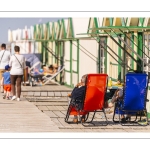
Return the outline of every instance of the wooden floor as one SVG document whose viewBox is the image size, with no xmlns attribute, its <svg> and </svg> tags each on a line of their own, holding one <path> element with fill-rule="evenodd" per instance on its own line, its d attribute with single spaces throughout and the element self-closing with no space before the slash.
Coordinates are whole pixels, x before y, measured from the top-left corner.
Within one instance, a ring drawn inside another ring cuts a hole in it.
<svg viewBox="0 0 150 150">
<path fill-rule="evenodd" d="M 72 91 L 72 89 L 62 86 L 55 85 L 51 86 L 47 85 L 48 86 L 41 86 L 34 87 L 26 86 L 21 88 L 23 88 L 22 97 L 21 101 L 13 101 L 2 99 L 2 95 L 0 92 L 0 121 L 1 119 L 0 128 L 0 132 L 105 132 L 150 132 L 150 125 L 143 127 L 145 126 L 121 126 L 120 124 L 116 124 L 112 122 L 112 114 L 107 114 L 108 122 L 109 124 L 106 126 L 99 126 L 104 122 L 104 118 L 103 113 L 97 113 L 95 117 L 95 122 L 96 126 L 90 125 L 92 124 L 87 124 L 87 127 L 85 127 L 80 124 L 69 124 L 64 121 L 66 114 L 69 102 L 69 99 L 65 96 Z M 72 121 L 73 117 L 72 115 L 70 121 Z M 90 119 L 92 116 L 92 114 L 90 114 Z"/>
<path fill-rule="evenodd" d="M 49 99 L 47 102 L 46 100 L 43 102 L 44 101 L 39 98 L 36 99 L 36 101 L 31 98 L 30 97 L 30 102 L 37 106 L 39 110 L 44 113 L 57 125 L 60 130 L 60 132 L 150 132 L 150 125 L 143 127 L 145 126 L 121 126 L 120 124 L 116 124 L 112 122 L 113 113 L 109 114 L 107 112 L 106 116 L 107 114 L 108 123 L 110 123 L 106 126 L 99 126 L 105 121 L 103 113 L 97 113 L 95 117 L 94 122 L 96 125 L 97 126 L 90 125 L 92 124 L 87 124 L 87 127 L 82 126 L 84 125 L 78 124 L 69 124 L 64 121 L 64 117 L 65 118 L 68 106 L 68 100 L 70 100 L 66 97 L 50 98 Z M 73 117 L 74 116 L 71 116 L 70 121 L 72 121 Z M 91 113 L 89 118 L 91 118 L 93 114 Z M 117 117 L 116 115 L 116 119 L 118 119 Z"/>
<path fill-rule="evenodd" d="M 56 126 L 54 122 L 44 113 L 41 112 L 34 104 L 22 99 L 22 101 L 13 101 L 2 99 L 2 94 L 0 94 L 0 132 L 40 132 L 58 132 L 59 130 L 58 126 Z"/>
</svg>

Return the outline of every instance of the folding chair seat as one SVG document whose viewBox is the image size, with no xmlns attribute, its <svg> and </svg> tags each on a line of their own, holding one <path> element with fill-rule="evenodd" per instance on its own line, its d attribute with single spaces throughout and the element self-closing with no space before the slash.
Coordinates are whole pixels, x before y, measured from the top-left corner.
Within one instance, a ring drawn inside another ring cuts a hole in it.
<svg viewBox="0 0 150 150">
<path fill-rule="evenodd" d="M 60 85 L 58 82 L 54 81 L 54 80 L 58 74 L 60 74 L 65 68 L 65 66 L 61 65 L 63 66 L 59 66 L 58 69 L 58 70 L 55 74 L 43 76 L 44 82 L 43 80 L 44 84 L 44 85 L 50 82 L 51 80 L 51 82 L 56 84 L 59 85 Z"/>
<path fill-rule="evenodd" d="M 124 90 L 123 100 L 119 100 L 116 102 L 114 112 L 113 119 L 114 122 L 118 122 L 120 123 L 123 125 L 127 125 L 127 123 L 126 124 L 122 124 L 121 122 L 120 119 L 120 115 L 123 114 L 136 115 L 136 117 L 134 121 L 129 121 L 128 123 L 133 123 L 135 123 L 131 125 L 135 125 L 137 118 L 137 114 L 141 114 L 144 112 L 145 112 L 147 121 L 148 122 L 146 106 L 147 97 L 148 79 L 148 75 L 144 73 L 130 73 L 126 74 L 126 81 L 125 85 Z M 114 118 L 115 118 L 115 114 L 118 114 L 119 116 L 119 121 L 116 121 Z M 141 117 L 140 115 L 140 121 L 141 119 L 142 115 Z"/>
<path fill-rule="evenodd" d="M 88 74 L 86 80 L 86 84 L 85 89 L 84 98 L 85 99 L 81 100 L 81 104 L 80 107 L 79 107 L 77 100 L 73 99 L 71 99 L 70 104 L 69 104 L 65 120 L 68 123 L 73 123 L 69 121 L 68 122 L 70 115 L 78 115 L 83 126 L 84 125 L 85 127 L 85 123 L 90 123 L 94 124 L 93 121 L 94 117 L 97 112 L 103 112 L 106 120 L 105 125 L 107 125 L 107 119 L 104 108 L 104 102 L 107 90 L 107 85 L 108 75 L 106 74 Z M 92 118 L 90 122 L 87 122 L 88 117 L 90 112 L 93 112 L 93 114 Z M 81 116 L 79 115 L 86 115 L 87 117 L 84 123 L 81 120 Z"/>
</svg>

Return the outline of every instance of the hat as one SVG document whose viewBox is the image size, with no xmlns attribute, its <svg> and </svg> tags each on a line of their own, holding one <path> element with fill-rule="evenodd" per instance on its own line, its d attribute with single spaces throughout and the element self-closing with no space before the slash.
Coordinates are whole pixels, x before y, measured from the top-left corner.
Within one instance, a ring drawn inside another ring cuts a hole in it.
<svg viewBox="0 0 150 150">
<path fill-rule="evenodd" d="M 5 66 L 5 70 L 7 70 L 11 67 L 8 65 L 7 65 Z"/>
</svg>

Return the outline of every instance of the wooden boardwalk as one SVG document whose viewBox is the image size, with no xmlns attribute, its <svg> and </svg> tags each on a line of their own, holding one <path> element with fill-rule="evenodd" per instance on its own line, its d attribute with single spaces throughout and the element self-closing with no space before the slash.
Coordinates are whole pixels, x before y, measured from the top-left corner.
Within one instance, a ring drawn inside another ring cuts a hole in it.
<svg viewBox="0 0 150 150">
<path fill-rule="evenodd" d="M 19 101 L 12 101 L 4 99 L 2 99 L 2 94 L 0 94 L 0 121 L 1 119 L 0 126 L 0 132 L 40 132 L 58 132 L 59 130 L 59 129 L 55 124 L 46 114 L 41 112 L 33 103 L 31 103 L 24 99 L 24 100 L 17 102 Z"/>
<path fill-rule="evenodd" d="M 95 117 L 95 122 L 97 126 L 91 126 L 85 127 L 80 124 L 69 124 L 64 121 L 65 116 L 67 111 L 69 99 L 65 96 L 73 90 L 64 86 L 51 86 L 47 85 L 49 86 L 33 87 L 27 86 L 23 88 L 22 96 L 22 100 L 18 102 L 19 101 L 14 101 L 6 100 L 2 99 L 2 94 L 0 94 L 0 121 L 1 119 L 0 128 L 0 132 L 105 132 L 150 132 L 150 125 L 146 126 L 147 127 L 141 126 L 122 126 L 118 124 L 113 123 L 112 120 L 112 114 L 107 114 L 107 116 L 109 124 L 106 126 L 100 126 L 100 121 L 104 121 L 102 113 L 98 113 Z M 71 120 L 72 118 L 74 116 L 71 116 Z M 91 114 L 90 117 L 91 119 Z"/>
<path fill-rule="evenodd" d="M 42 111 L 44 113 L 57 125 L 60 130 L 60 132 L 150 132 L 150 125 L 146 126 L 147 127 L 141 126 L 122 126 L 118 124 L 113 123 L 112 120 L 112 114 L 107 114 L 107 118 L 109 123 L 109 125 L 105 126 L 100 126 L 100 121 L 104 121 L 102 113 L 97 113 L 97 115 L 95 117 L 95 122 L 97 126 L 89 126 L 85 127 L 80 124 L 69 124 L 64 121 L 65 116 L 67 111 L 68 105 L 68 99 L 67 97 L 49 98 L 49 100 L 47 101 L 40 100 L 40 96 L 36 101 L 31 98 L 30 100 L 34 105 L 38 107 L 38 109 Z M 74 116 L 71 116 L 71 120 L 73 117 Z M 90 117 L 91 119 L 91 114 Z"/>
</svg>

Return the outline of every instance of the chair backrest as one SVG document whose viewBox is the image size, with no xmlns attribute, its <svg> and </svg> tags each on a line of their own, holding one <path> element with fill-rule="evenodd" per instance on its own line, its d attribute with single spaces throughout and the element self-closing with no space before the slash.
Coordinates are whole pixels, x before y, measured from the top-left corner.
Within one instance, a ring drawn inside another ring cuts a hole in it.
<svg viewBox="0 0 150 150">
<path fill-rule="evenodd" d="M 86 92 L 84 101 L 83 110 L 88 111 L 92 111 L 96 110 L 101 109 L 104 107 L 104 102 L 105 96 L 107 89 L 107 85 L 108 75 L 106 74 L 88 74 L 86 84 Z"/>
<path fill-rule="evenodd" d="M 57 72 L 50 77 L 50 78 L 54 78 L 61 72 L 65 69 L 65 66 L 59 66 Z"/>
<path fill-rule="evenodd" d="M 139 110 L 144 110 L 146 106 L 147 91 L 148 83 L 148 75 L 145 73 L 129 73 L 127 74 L 126 75 L 126 82 L 125 86 L 124 93 L 123 108 L 121 109 L 126 110 L 130 110 L 132 111 L 137 110 L 141 111 Z"/>
</svg>

